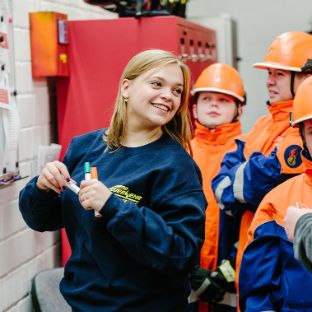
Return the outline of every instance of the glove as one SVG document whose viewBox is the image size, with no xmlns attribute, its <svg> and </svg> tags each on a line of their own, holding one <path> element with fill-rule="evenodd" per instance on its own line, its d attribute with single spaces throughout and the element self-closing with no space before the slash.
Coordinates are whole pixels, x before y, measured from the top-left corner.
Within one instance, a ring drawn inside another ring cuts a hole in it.
<svg viewBox="0 0 312 312">
<path fill-rule="evenodd" d="M 222 260 L 220 265 L 218 266 L 216 270 L 211 273 L 211 277 L 215 283 L 216 283 L 222 286 L 226 291 L 227 292 L 236 292 L 234 283 L 235 277 L 235 271 L 234 269 L 235 265 L 235 261 L 233 260 L 223 259 L 225 260 Z"/>
<path fill-rule="evenodd" d="M 235 290 L 234 283 L 235 276 L 235 272 L 229 260 L 223 260 L 216 270 L 211 272 L 210 270 L 201 268 L 198 266 L 196 266 L 191 274 L 191 286 L 193 290 L 195 296 L 199 297 L 202 300 L 214 304 L 219 302 L 223 300 L 225 292 L 231 290 Z"/>
<path fill-rule="evenodd" d="M 212 272 L 210 270 L 201 268 L 198 266 L 196 266 L 191 274 L 191 286 L 193 290 L 195 297 L 198 297 L 204 301 L 211 303 L 216 303 L 222 301 L 225 293 L 226 292 L 225 288 L 221 285 L 215 282 L 211 276 Z"/>
</svg>

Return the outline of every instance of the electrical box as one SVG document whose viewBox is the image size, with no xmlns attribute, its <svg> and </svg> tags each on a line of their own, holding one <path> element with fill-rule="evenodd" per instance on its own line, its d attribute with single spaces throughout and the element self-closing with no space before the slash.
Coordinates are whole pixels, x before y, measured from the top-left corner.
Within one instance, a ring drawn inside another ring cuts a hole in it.
<svg viewBox="0 0 312 312">
<path fill-rule="evenodd" d="M 55 12 L 33 12 L 29 14 L 30 20 L 30 36 L 31 50 L 32 72 L 33 78 L 67 76 L 69 75 L 68 48 L 68 28 L 67 15 Z"/>
</svg>

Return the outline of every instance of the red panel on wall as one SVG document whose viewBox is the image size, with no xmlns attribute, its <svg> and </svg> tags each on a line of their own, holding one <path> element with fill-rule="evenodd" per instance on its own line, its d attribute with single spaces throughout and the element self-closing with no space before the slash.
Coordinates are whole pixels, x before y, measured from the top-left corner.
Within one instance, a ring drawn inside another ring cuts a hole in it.
<svg viewBox="0 0 312 312">
<path fill-rule="evenodd" d="M 123 68 L 131 57 L 142 50 L 154 48 L 169 50 L 183 58 L 190 67 L 193 75 L 193 79 L 197 78 L 202 69 L 216 61 L 216 41 L 215 32 L 175 16 L 168 16 L 164 17 L 153 17 L 137 19 L 133 18 L 122 18 L 111 20 L 69 21 L 69 44 L 68 49 L 70 72 L 70 77 L 58 79 L 57 84 L 58 114 L 58 124 L 59 142 L 63 147 L 61 156 L 63 156 L 72 137 L 90 131 L 108 126 L 113 110 L 118 84 Z M 64 236 L 63 243 L 63 264 L 71 252 Z"/>
</svg>

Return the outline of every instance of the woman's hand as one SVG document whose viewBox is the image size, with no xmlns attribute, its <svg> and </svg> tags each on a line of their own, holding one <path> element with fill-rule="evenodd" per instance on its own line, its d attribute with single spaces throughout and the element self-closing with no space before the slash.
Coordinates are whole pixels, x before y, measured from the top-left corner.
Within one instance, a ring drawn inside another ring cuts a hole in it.
<svg viewBox="0 0 312 312">
<path fill-rule="evenodd" d="M 67 167 L 61 162 L 57 161 L 53 161 L 46 164 L 38 178 L 37 182 L 36 184 L 39 189 L 45 191 L 52 190 L 57 193 L 60 194 L 66 187 L 66 182 L 70 180 L 70 176 L 68 172 Z"/>
<path fill-rule="evenodd" d="M 293 206 L 289 206 L 287 210 L 285 218 L 284 217 L 285 223 L 285 227 L 286 233 L 289 239 L 292 240 L 294 239 L 294 233 L 296 224 L 300 217 L 307 213 L 311 213 L 312 211 L 311 209 L 307 208 L 297 208 Z"/>
<path fill-rule="evenodd" d="M 103 207 L 112 193 L 111 192 L 104 184 L 96 179 L 93 179 L 89 180 L 83 180 L 80 185 L 79 198 L 81 204 L 86 210 L 90 210 L 95 209 L 98 213 Z"/>
</svg>

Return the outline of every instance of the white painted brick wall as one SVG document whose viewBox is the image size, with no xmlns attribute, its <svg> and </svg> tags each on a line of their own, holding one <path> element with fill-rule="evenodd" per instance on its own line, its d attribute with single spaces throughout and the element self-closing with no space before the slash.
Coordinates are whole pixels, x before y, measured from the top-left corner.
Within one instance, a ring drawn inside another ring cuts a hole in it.
<svg viewBox="0 0 312 312">
<path fill-rule="evenodd" d="M 38 5 L 36 0 L 22 0 L 24 1 L 16 0 L 12 0 L 12 5 L 14 22 L 14 26 L 17 28 L 29 29 L 29 23 L 28 12 L 34 11 L 38 10 Z"/>
<path fill-rule="evenodd" d="M 22 300 L 29 297 L 29 293 L 32 279 L 37 273 L 48 268 L 54 267 L 59 261 L 57 254 L 60 246 L 58 244 L 47 249 L 39 255 L 33 257 L 31 261 L 26 262 L 16 269 L 10 272 L 4 276 L 0 279 L 0 290 L 1 294 L 0 307 L 0 311 L 10 311 Z M 30 309 L 26 312 L 30 312 L 33 310 Z"/>
<path fill-rule="evenodd" d="M 20 61 L 22 61 L 29 62 L 30 58 L 30 43 L 29 36 L 30 38 L 29 29 L 15 28 L 14 33 L 14 50 L 15 58 Z"/>
<path fill-rule="evenodd" d="M 41 233 L 30 230 L 21 217 L 18 207 L 18 198 L 19 192 L 35 172 L 37 152 L 38 145 L 51 143 L 50 131 L 53 126 L 51 122 L 49 97 L 46 79 L 33 80 L 31 74 L 31 64 L 29 34 L 29 12 L 36 11 L 55 11 L 68 14 L 70 20 L 115 18 L 116 15 L 94 6 L 87 5 L 81 0 L 11 0 L 13 9 L 14 29 L 14 44 L 16 87 L 18 92 L 17 99 L 17 106 L 20 118 L 20 128 L 19 158 L 21 175 L 29 177 L 10 186 L 0 190 L 0 312 L 32 312 L 32 306 L 29 293 L 32 278 L 40 271 L 55 267 L 60 265 L 60 233 Z"/>
<path fill-rule="evenodd" d="M 36 98 L 34 94 L 22 94 L 17 96 L 17 106 L 20 117 L 20 124 L 21 128 L 25 128 L 30 127 L 34 125 L 35 121 L 38 117 L 35 115 L 36 111 Z"/>
</svg>

